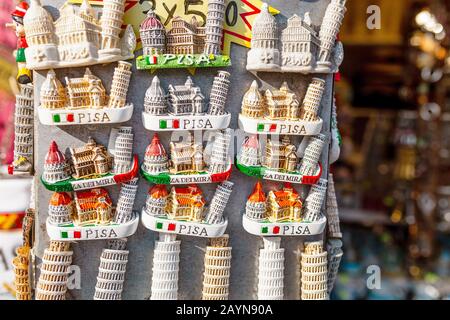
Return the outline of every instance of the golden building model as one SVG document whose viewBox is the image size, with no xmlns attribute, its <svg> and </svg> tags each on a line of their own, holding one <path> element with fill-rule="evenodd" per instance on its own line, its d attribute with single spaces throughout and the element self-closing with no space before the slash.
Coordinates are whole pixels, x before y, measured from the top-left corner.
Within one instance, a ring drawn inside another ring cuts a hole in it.
<svg viewBox="0 0 450 320">
<path fill-rule="evenodd" d="M 170 155 L 171 160 L 170 173 L 177 173 L 193 171 L 204 171 L 203 148 L 201 144 L 192 143 L 190 142 L 184 143 L 170 142 Z"/>
<path fill-rule="evenodd" d="M 267 209 L 266 216 L 269 221 L 274 222 L 301 222 L 302 204 L 299 195 L 293 188 L 290 184 L 285 184 L 283 188 L 280 190 L 275 191 L 271 190 L 268 195 L 267 200 Z"/>
<path fill-rule="evenodd" d="M 75 201 L 77 214 L 74 218 L 74 223 L 77 225 L 82 225 L 95 223 L 96 224 L 108 224 L 113 218 L 112 202 L 107 191 L 102 188 L 89 189 L 91 190 L 81 191 L 75 192 Z"/>
<path fill-rule="evenodd" d="M 269 139 L 266 144 L 264 157 L 263 166 L 269 169 L 276 170 L 282 170 L 288 172 L 294 172 L 296 168 L 298 161 L 297 150 L 295 146 L 291 144 L 290 140 L 288 136 L 284 136 L 281 142 L 273 139 Z"/>
<path fill-rule="evenodd" d="M 177 220 L 192 221 L 199 222 L 203 220 L 203 216 L 206 202 L 203 196 L 202 190 L 198 186 L 194 185 L 192 185 L 185 187 L 172 187 L 169 195 L 167 199 L 166 212 L 169 219 Z"/>
<path fill-rule="evenodd" d="M 101 175 L 109 173 L 112 169 L 112 157 L 108 153 L 105 147 L 101 145 L 97 144 L 93 138 L 89 138 L 87 144 L 81 147 L 75 148 L 69 148 L 70 152 L 74 171 L 73 177 L 77 179 L 89 177 L 97 175 Z"/>
<path fill-rule="evenodd" d="M 167 33 L 167 38 L 166 53 L 171 54 L 199 54 L 203 53 L 206 38 L 205 27 L 201 27 L 194 15 L 190 22 L 184 21 L 181 17 L 177 17 L 173 18 L 172 23 L 172 27 Z"/>
<path fill-rule="evenodd" d="M 265 99 L 267 106 L 267 118 L 273 120 L 282 120 L 289 119 L 294 120 L 299 118 L 300 112 L 300 104 L 298 100 L 296 95 L 290 90 L 286 82 L 284 82 L 279 90 L 267 90 L 265 93 Z"/>
</svg>

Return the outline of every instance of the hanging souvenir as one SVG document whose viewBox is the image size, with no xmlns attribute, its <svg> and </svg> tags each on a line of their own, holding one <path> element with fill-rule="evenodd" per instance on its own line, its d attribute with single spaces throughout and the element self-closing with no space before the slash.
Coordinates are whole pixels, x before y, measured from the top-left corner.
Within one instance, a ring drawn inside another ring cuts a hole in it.
<svg viewBox="0 0 450 320">
<path fill-rule="evenodd" d="M 328 288 L 327 267 L 328 263 L 327 258 L 327 251 L 324 251 L 322 240 L 317 242 L 308 242 L 304 244 L 304 250 L 301 254 L 301 300 L 329 300 Z"/>
<path fill-rule="evenodd" d="M 258 295 L 257 293 L 258 300 L 283 300 L 284 296 L 284 265 L 285 257 L 284 255 L 285 249 L 281 247 L 281 238 L 277 237 L 263 237 L 264 247 L 260 251 L 258 273 Z"/>
</svg>

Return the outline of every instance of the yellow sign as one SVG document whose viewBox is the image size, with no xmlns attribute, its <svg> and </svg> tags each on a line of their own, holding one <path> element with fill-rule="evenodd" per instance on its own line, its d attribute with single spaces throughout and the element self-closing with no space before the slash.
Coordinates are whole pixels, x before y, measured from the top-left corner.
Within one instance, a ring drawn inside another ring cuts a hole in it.
<svg viewBox="0 0 450 320">
<path fill-rule="evenodd" d="M 175 17 L 179 16 L 189 21 L 194 15 L 200 23 L 204 24 L 206 21 L 207 8 L 208 0 L 127 0 L 125 9 L 124 24 L 131 24 L 137 36 L 139 34 L 139 25 L 145 19 L 147 11 L 150 9 L 154 10 L 166 28 L 170 28 L 171 20 Z M 251 27 L 256 16 L 259 13 L 263 3 L 261 0 L 226 0 L 225 22 L 224 29 L 224 44 L 223 53 L 229 56 L 230 52 L 231 43 L 235 43 L 246 47 L 250 47 L 251 35 Z M 90 0 L 91 5 L 102 5 L 103 0 Z M 270 8 L 271 14 L 279 14 L 278 9 Z M 80 4 L 82 0 L 69 0 L 70 3 Z M 137 48 L 140 49 L 140 41 Z"/>
</svg>

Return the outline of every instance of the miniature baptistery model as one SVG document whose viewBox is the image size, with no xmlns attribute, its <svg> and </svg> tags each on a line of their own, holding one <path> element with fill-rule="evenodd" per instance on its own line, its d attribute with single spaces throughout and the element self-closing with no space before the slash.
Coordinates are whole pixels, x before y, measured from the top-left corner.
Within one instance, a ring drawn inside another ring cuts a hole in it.
<svg viewBox="0 0 450 320">
<path fill-rule="evenodd" d="M 87 67 L 83 77 L 77 78 L 71 78 L 65 77 L 66 88 L 63 86 L 56 76 L 55 72 L 51 70 L 47 73 L 47 77 L 41 87 L 40 96 L 40 105 L 38 108 L 39 119 L 42 124 L 49 125 L 56 125 L 60 126 L 65 125 L 92 124 L 107 124 L 125 122 L 131 119 L 133 112 L 133 104 L 126 104 L 127 94 L 131 76 L 131 69 L 132 65 L 128 62 L 120 61 L 115 69 L 111 86 L 110 95 L 108 96 L 100 78 L 92 74 Z"/>
<path fill-rule="evenodd" d="M 137 69 L 191 68 L 204 67 L 225 67 L 231 65 L 230 57 L 222 54 L 221 50 L 223 34 L 223 28 L 225 13 L 225 0 L 208 0 L 208 10 L 206 18 L 206 24 L 203 28 L 194 16 L 189 22 L 184 20 L 180 17 L 174 17 L 171 22 L 171 29 L 166 30 L 154 11 L 150 9 L 147 14 L 146 18 L 141 23 L 139 29 L 143 47 L 143 55 L 136 59 Z"/>
<path fill-rule="evenodd" d="M 239 125 L 245 132 L 255 134 L 277 134 L 306 136 L 315 135 L 321 132 L 323 121 L 318 115 L 320 109 L 322 98 L 325 88 L 325 81 L 319 78 L 312 78 L 302 103 L 295 93 L 291 91 L 286 82 L 284 82 L 279 90 L 273 90 L 267 89 L 264 93 L 260 92 L 256 79 L 252 84 L 250 88 L 244 96 L 242 103 L 241 112 L 239 116 Z"/>
<path fill-rule="evenodd" d="M 115 239 L 127 237 L 131 235 L 136 231 L 139 221 L 139 215 L 132 211 L 134 201 L 137 190 L 137 177 L 131 181 L 123 184 L 122 185 L 117 205 L 114 209 L 112 201 L 106 189 L 102 188 L 95 188 L 87 190 L 75 191 L 72 195 L 66 192 L 54 192 L 50 200 L 46 225 L 48 234 L 50 239 L 62 241 L 110 239 Z M 127 215 L 127 219 L 123 218 Z"/>
<path fill-rule="evenodd" d="M 145 227 L 151 230 L 163 233 L 188 235 L 190 236 L 210 238 L 223 236 L 228 223 L 224 215 L 225 208 L 232 192 L 233 187 L 233 183 L 229 181 L 225 181 L 218 185 L 208 208 L 202 190 L 196 185 L 189 185 L 185 187 L 171 187 L 170 193 L 165 185 L 155 185 L 150 187 L 145 206 L 142 211 L 142 221 Z"/>
<path fill-rule="evenodd" d="M 45 159 L 44 168 L 41 180 L 44 185 L 48 190 L 60 192 L 64 192 L 83 190 L 117 184 L 132 180 L 138 174 L 138 157 L 132 155 L 133 134 L 131 127 L 122 127 L 112 130 L 109 146 L 113 148 L 110 154 L 105 147 L 97 143 L 94 139 L 90 138 L 86 144 L 81 147 L 69 148 L 70 156 L 70 162 L 65 157 L 54 140 L 51 144 Z"/>
<path fill-rule="evenodd" d="M 247 70 L 254 71 L 309 73 L 336 73 L 343 60 L 343 47 L 341 42 L 336 41 L 346 10 L 345 4 L 347 0 L 331 0 L 326 10 L 322 25 L 318 27 L 312 24 L 310 13 L 306 12 L 303 17 L 295 15 L 288 19 L 286 29 L 280 30 L 275 18 L 271 15 L 267 4 L 263 4 L 261 11 L 253 23 L 252 32 L 251 49 L 248 53 L 247 62 Z"/>
<path fill-rule="evenodd" d="M 321 234 L 325 228 L 326 222 L 326 218 L 322 213 L 322 209 L 327 189 L 327 180 L 320 180 L 318 184 L 312 186 L 310 191 L 304 202 L 300 199 L 300 197 L 296 190 L 288 183 L 278 190 L 271 190 L 266 196 L 261 181 L 257 182 L 252 193 L 248 198 L 246 205 L 245 213 L 243 216 L 243 225 L 245 230 L 252 234 L 262 236 L 305 236 Z"/>
<path fill-rule="evenodd" d="M 104 0 L 102 12 L 100 20 L 97 19 L 97 15 L 88 0 L 83 0 L 80 7 L 66 3 L 59 9 L 59 17 L 55 22 L 47 10 L 43 8 L 39 0 L 30 0 L 30 6 L 23 19 L 26 41 L 29 45 L 25 50 L 26 61 L 28 69 L 37 70 L 56 68 L 85 66 L 122 60 L 132 59 L 137 40 L 130 24 L 122 33 L 123 18 L 126 0 Z M 122 39 L 119 37 L 123 33 Z"/>
<path fill-rule="evenodd" d="M 267 139 L 264 150 L 260 145 L 257 135 L 253 135 L 245 139 L 237 158 L 236 165 L 239 170 L 245 174 L 267 180 L 287 182 L 299 184 L 315 184 L 319 180 L 322 173 L 322 167 L 319 161 L 323 150 L 328 140 L 327 136 L 322 133 L 317 136 L 309 137 L 305 137 L 298 148 L 292 143 L 288 136 L 284 136 L 280 141 L 274 137 Z M 303 154 L 302 159 L 299 154 Z"/>
<path fill-rule="evenodd" d="M 214 79 L 210 95 L 209 107 L 206 102 L 206 98 L 202 93 L 200 88 L 195 85 L 189 76 L 184 85 L 170 85 L 167 92 L 162 88 L 158 76 L 154 77 L 145 95 L 144 108 L 142 116 L 144 127 L 149 130 L 156 131 L 200 130 L 216 130 L 228 128 L 232 116 L 225 109 L 230 82 L 230 74 L 225 71 L 219 71 Z"/>
<path fill-rule="evenodd" d="M 231 160 L 229 156 L 229 148 L 231 140 L 231 129 L 215 132 L 214 140 L 210 142 L 204 150 L 203 145 L 189 139 L 185 142 L 170 142 L 170 160 L 163 146 L 157 133 L 155 133 L 150 144 L 147 148 L 145 154 L 144 162 L 141 167 L 141 173 L 147 181 L 157 184 L 187 184 L 191 183 L 200 184 L 221 182 L 228 179 L 232 171 Z M 208 156 L 208 165 L 206 162 L 206 156 Z"/>
</svg>

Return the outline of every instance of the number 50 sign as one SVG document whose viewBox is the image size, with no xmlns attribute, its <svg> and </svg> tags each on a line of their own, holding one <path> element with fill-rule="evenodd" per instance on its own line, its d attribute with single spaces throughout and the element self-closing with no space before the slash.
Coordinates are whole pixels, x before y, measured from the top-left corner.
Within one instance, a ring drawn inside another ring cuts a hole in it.
<svg viewBox="0 0 450 320">
<path fill-rule="evenodd" d="M 169 29 L 173 18 L 179 16 L 188 21 L 194 17 L 203 25 L 206 21 L 207 9 L 208 0 L 135 0 L 137 1 L 127 0 L 124 19 L 124 24 L 131 24 L 137 36 L 139 35 L 139 25 L 145 18 L 147 11 L 151 9 L 156 12 L 162 23 Z M 224 46 L 223 53 L 229 55 L 231 43 L 235 43 L 243 46 L 250 47 L 251 33 L 251 27 L 254 19 L 259 12 L 263 2 L 260 0 L 226 0 L 225 22 L 224 29 Z M 91 5 L 102 5 L 103 0 L 90 0 Z M 270 8 L 271 14 L 279 14 L 278 9 Z M 81 0 L 70 0 L 69 3 L 81 3 Z"/>
</svg>

